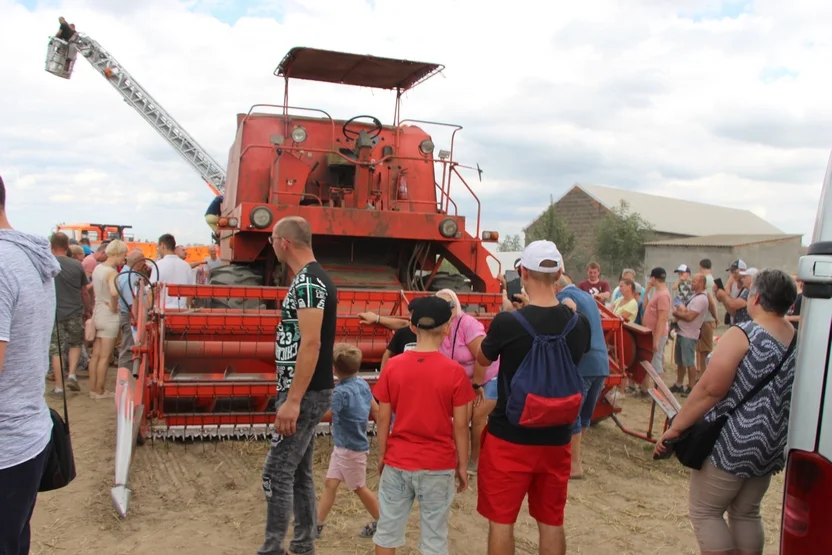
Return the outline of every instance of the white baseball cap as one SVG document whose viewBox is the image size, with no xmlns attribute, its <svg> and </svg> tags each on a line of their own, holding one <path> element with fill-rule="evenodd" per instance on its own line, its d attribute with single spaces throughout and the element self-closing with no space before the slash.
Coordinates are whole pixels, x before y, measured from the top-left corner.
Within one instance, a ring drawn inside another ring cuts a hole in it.
<svg viewBox="0 0 832 555">
<path fill-rule="evenodd" d="M 690 273 L 691 271 L 689 267 L 685 264 L 682 264 L 673 272 L 678 273 Z"/>
<path fill-rule="evenodd" d="M 556 273 L 563 270 L 563 259 L 561 254 L 554 243 L 550 241 L 540 240 L 529 243 L 522 252 L 520 261 L 520 265 L 528 270 L 544 273 Z M 546 261 L 551 261 L 555 262 L 555 266 L 542 266 L 541 264 Z"/>
<path fill-rule="evenodd" d="M 752 276 L 750 277 L 756 276 L 759 272 L 758 268 L 752 267 L 740 271 L 739 274 L 741 276 Z"/>
</svg>

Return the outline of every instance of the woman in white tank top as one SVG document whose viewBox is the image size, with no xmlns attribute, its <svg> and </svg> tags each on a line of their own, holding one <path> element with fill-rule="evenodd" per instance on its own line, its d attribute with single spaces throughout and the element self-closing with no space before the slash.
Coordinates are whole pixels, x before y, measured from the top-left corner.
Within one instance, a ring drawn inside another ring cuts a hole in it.
<svg viewBox="0 0 832 555">
<path fill-rule="evenodd" d="M 105 392 L 105 386 L 108 369 L 111 363 L 116 341 L 120 331 L 118 297 L 115 281 L 117 274 L 116 268 L 124 264 L 128 248 L 121 240 L 114 240 L 106 248 L 107 259 L 96 267 L 92 275 L 92 281 L 95 299 L 93 318 L 96 330 L 96 335 L 93 346 L 93 351 L 89 366 L 90 390 L 90 397 L 94 399 L 113 398 L 114 392 Z"/>
</svg>

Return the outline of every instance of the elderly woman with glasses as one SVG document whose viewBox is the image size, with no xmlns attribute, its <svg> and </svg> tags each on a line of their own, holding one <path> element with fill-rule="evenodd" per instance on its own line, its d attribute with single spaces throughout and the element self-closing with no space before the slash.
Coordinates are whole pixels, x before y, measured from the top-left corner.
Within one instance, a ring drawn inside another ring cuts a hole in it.
<svg viewBox="0 0 832 555">
<path fill-rule="evenodd" d="M 712 451 L 700 470 L 691 470 L 689 509 L 690 518 L 702 555 L 733 553 L 745 555 L 762 555 L 765 542 L 760 506 L 773 475 L 784 469 L 791 394 L 797 353 L 793 343 L 797 332 L 785 316 L 797 297 L 796 285 L 790 276 L 779 270 L 766 269 L 756 274 L 746 299 L 750 320 L 732 326 L 721 338 L 704 373 L 671 425 L 656 445 L 655 455 L 666 453 L 665 441 L 678 438 L 703 416 L 708 423 L 727 417 Z M 752 392 L 758 384 L 765 384 L 757 393 Z"/>
</svg>

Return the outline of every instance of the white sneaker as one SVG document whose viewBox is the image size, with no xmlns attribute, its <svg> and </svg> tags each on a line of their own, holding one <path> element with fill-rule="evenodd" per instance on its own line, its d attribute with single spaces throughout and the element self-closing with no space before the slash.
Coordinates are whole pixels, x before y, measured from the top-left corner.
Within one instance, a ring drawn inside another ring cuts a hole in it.
<svg viewBox="0 0 832 555">
<path fill-rule="evenodd" d="M 66 386 L 69 390 L 77 392 L 80 391 L 80 387 L 78 383 L 76 375 L 69 375 L 66 381 Z"/>
</svg>

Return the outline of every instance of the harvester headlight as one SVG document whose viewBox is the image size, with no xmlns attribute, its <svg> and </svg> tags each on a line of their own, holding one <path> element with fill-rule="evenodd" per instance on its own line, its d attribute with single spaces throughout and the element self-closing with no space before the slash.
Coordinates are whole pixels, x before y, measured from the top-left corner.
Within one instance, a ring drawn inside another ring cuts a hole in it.
<svg viewBox="0 0 832 555">
<path fill-rule="evenodd" d="M 426 139 L 421 142 L 419 147 L 421 152 L 425 155 L 429 155 L 433 153 L 435 146 L 431 139 Z"/>
<path fill-rule="evenodd" d="M 227 225 L 230 227 L 237 227 L 239 222 L 237 218 L 235 217 L 229 217 L 227 221 Z"/>
<path fill-rule="evenodd" d="M 449 217 L 444 219 L 440 222 L 439 229 L 440 234 L 446 238 L 454 238 L 458 231 L 458 225 L 455 219 Z"/>
<path fill-rule="evenodd" d="M 307 137 L 307 132 L 302 126 L 298 126 L 292 130 L 291 136 L 293 141 L 294 142 L 299 144 L 304 142 Z"/>
<path fill-rule="evenodd" d="M 254 227 L 258 229 L 266 229 L 271 223 L 273 218 L 272 214 L 268 208 L 261 206 L 251 211 L 250 218 L 251 222 Z"/>
</svg>

